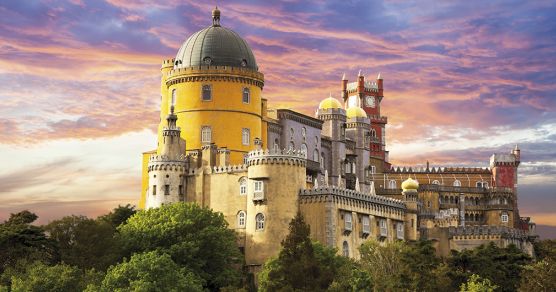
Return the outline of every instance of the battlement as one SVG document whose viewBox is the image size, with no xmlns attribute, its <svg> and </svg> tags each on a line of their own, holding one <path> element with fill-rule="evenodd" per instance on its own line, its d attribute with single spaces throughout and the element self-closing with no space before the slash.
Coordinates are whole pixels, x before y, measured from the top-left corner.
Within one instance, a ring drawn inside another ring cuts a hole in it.
<svg viewBox="0 0 556 292">
<path fill-rule="evenodd" d="M 182 154 L 174 156 L 164 155 L 158 155 L 154 154 L 149 157 L 149 162 L 185 162 L 189 159 L 188 158 L 186 155 Z"/>
<path fill-rule="evenodd" d="M 224 78 L 231 78 L 232 81 L 237 81 L 241 78 L 246 78 L 254 80 L 262 87 L 264 83 L 264 74 L 254 70 L 246 68 L 226 66 L 194 66 L 196 67 L 180 68 L 170 70 L 166 78 L 167 85 L 188 81 L 205 80 L 213 79 L 217 80 L 221 80 Z"/>
<path fill-rule="evenodd" d="M 496 226 L 480 225 L 482 226 L 448 227 L 449 237 L 457 239 L 488 239 L 492 237 L 497 237 L 513 239 L 525 239 L 530 235 L 526 231 L 518 229 L 511 228 L 503 226 Z"/>
<path fill-rule="evenodd" d="M 247 162 L 248 166 L 258 165 L 263 164 L 285 164 L 306 167 L 306 161 L 305 154 L 299 150 L 284 149 L 284 150 L 277 149 L 258 150 L 252 151 L 248 153 Z"/>
<path fill-rule="evenodd" d="M 371 123 L 376 124 L 374 123 L 386 124 L 387 122 L 387 118 L 386 116 L 374 115 L 369 115 L 368 117 L 371 121 Z"/>
<path fill-rule="evenodd" d="M 233 165 L 221 166 L 217 166 L 213 167 L 213 173 L 234 173 L 243 172 L 247 171 L 247 164 L 244 164 L 240 165 Z"/>
<path fill-rule="evenodd" d="M 164 68 L 169 67 L 173 67 L 174 65 L 175 58 L 170 58 L 172 59 L 166 59 L 162 61 L 162 63 L 161 67 Z"/>
<path fill-rule="evenodd" d="M 404 174 L 417 173 L 450 173 L 450 174 L 454 173 L 475 174 L 491 174 L 491 170 L 489 168 L 473 167 L 434 167 L 430 168 L 420 167 L 415 167 L 408 166 L 410 167 L 402 166 L 404 167 L 396 166 L 398 167 L 392 166 L 389 172 L 392 173 L 400 173 Z"/>
<path fill-rule="evenodd" d="M 491 168 L 497 166 L 516 166 L 520 163 L 519 162 L 515 154 L 493 154 L 490 159 L 490 164 Z"/>
<path fill-rule="evenodd" d="M 333 195 L 338 196 L 344 198 L 353 199 L 370 203 L 385 205 L 396 208 L 406 209 L 405 204 L 400 200 L 374 195 L 367 194 L 353 190 L 338 187 L 334 186 L 329 186 L 327 187 L 321 187 L 314 189 L 304 189 L 300 190 L 299 195 L 302 196 L 329 195 Z"/>
</svg>

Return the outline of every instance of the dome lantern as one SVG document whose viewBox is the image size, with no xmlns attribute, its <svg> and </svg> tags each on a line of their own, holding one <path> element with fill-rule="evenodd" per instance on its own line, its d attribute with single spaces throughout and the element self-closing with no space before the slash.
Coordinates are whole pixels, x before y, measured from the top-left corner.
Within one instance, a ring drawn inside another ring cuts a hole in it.
<svg viewBox="0 0 556 292">
<path fill-rule="evenodd" d="M 408 179 L 403 182 L 402 182 L 401 186 L 403 191 L 405 192 L 407 191 L 416 192 L 419 186 L 419 185 L 418 181 L 415 180 L 410 177 Z"/>
<path fill-rule="evenodd" d="M 213 27 L 220 27 L 220 11 L 216 6 L 214 10 L 212 12 Z"/>
</svg>

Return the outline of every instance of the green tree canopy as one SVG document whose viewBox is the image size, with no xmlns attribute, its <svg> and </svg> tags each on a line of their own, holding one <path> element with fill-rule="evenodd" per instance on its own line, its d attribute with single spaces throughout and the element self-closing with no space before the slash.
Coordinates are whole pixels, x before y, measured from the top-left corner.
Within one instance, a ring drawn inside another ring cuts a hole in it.
<svg viewBox="0 0 556 292">
<path fill-rule="evenodd" d="M 194 274 L 184 268 L 180 268 L 167 254 L 161 254 L 155 251 L 150 252 L 134 254 L 129 261 L 125 261 L 115 266 L 110 267 L 100 286 L 90 285 L 86 291 L 100 291 L 104 292 L 117 291 L 123 292 L 130 291 L 153 292 L 162 291 L 177 292 L 186 291 L 190 292 L 203 291 L 202 280 Z"/>
<path fill-rule="evenodd" d="M 105 215 L 99 217 L 98 220 L 104 221 L 109 223 L 110 224 L 115 228 L 116 228 L 127 221 L 130 217 L 134 215 L 137 211 L 134 206 L 130 205 L 131 204 L 127 204 L 124 206 L 119 205 L 117 208 L 115 208 L 109 213 Z"/>
<path fill-rule="evenodd" d="M 18 292 L 39 291 L 43 292 L 78 291 L 83 291 L 88 284 L 94 283 L 101 280 L 101 274 L 92 270 L 85 273 L 77 267 L 60 264 L 52 266 L 48 266 L 41 262 L 36 262 L 33 264 L 28 266 L 26 272 L 20 275 L 16 275 L 12 277 L 12 282 L 11 291 Z"/>
<path fill-rule="evenodd" d="M 55 262 L 58 258 L 58 253 L 56 247 L 55 242 L 46 236 L 44 231 L 41 227 L 30 225 L 38 218 L 35 214 L 28 211 L 24 211 L 11 215 L 9 219 L 0 225 L 0 274 L 10 267 L 15 267 L 18 261 L 25 261 L 32 262 L 38 260 L 48 262 Z"/>
<path fill-rule="evenodd" d="M 237 245 L 235 232 L 227 228 L 228 224 L 221 213 L 216 213 L 209 209 L 190 203 L 175 203 L 164 205 L 159 208 L 139 211 L 124 224 L 119 227 L 120 234 L 129 253 L 136 253 L 152 251 L 157 251 L 170 255 L 173 261 L 181 267 L 184 267 L 198 275 L 205 281 L 208 288 L 216 290 L 219 288 L 238 284 L 240 279 L 239 267 L 242 262 L 240 253 Z"/>
<path fill-rule="evenodd" d="M 121 249 L 115 234 L 115 230 L 110 223 L 103 220 L 98 220 L 90 219 L 84 216 L 78 216 L 72 215 L 56 220 L 45 226 L 45 230 L 49 233 L 51 238 L 57 242 L 59 248 L 61 260 L 65 263 L 71 265 L 75 265 L 84 269 L 93 268 L 104 271 L 111 265 L 116 263 L 121 258 Z"/>
<path fill-rule="evenodd" d="M 519 287 L 519 291 L 525 292 L 529 292 L 536 291 L 543 292 L 556 291 L 556 260 L 548 257 L 544 259 L 532 264 L 525 267 L 522 273 L 521 278 L 521 282 Z"/>
<path fill-rule="evenodd" d="M 486 279 L 482 279 L 479 275 L 473 274 L 466 283 L 462 283 L 460 287 L 460 292 L 492 292 L 494 291 L 499 287 L 493 284 L 492 284 L 490 280 Z"/>
</svg>

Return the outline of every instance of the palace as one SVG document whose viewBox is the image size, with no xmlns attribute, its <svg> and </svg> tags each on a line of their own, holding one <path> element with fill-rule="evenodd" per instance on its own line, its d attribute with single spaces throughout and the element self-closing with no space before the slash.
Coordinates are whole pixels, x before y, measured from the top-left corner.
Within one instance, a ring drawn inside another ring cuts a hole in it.
<svg viewBox="0 0 556 292">
<path fill-rule="evenodd" d="M 269 109 L 262 95 L 264 76 L 258 69 L 255 57 L 247 42 L 236 33 L 220 25 L 220 10 L 212 11 L 212 25 L 195 33 L 185 41 L 174 58 L 162 62 L 161 107 L 157 149 L 143 153 L 141 208 L 155 208 L 173 202 L 194 202 L 222 213 L 232 228 L 237 231 L 239 243 L 250 271 L 257 272 L 265 261 L 279 252 L 281 240 L 287 235 L 289 222 L 300 211 L 310 225 L 312 237 L 350 257 L 358 257 L 358 247 L 366 240 L 388 241 L 428 239 L 433 241 L 439 255 L 447 255 L 452 249 L 460 250 L 491 242 L 504 246 L 514 244 L 531 254 L 535 227 L 529 218 L 520 217 L 517 204 L 517 172 L 520 161 L 520 151 L 517 147 L 507 154 L 494 154 L 490 159 L 490 168 L 433 168 L 391 167 L 386 148 L 385 131 L 388 120 L 380 111 L 384 93 L 384 81 L 379 73 L 375 80 L 359 74 L 352 83 L 344 76 L 341 81 L 340 100 L 330 96 L 321 101 L 313 117 L 287 109 Z"/>
</svg>

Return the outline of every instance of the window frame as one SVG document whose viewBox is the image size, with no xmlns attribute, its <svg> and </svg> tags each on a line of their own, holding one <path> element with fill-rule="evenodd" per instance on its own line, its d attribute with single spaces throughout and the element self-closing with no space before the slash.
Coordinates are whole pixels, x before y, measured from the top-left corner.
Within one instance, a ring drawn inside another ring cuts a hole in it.
<svg viewBox="0 0 556 292">
<path fill-rule="evenodd" d="M 364 215 L 362 218 L 362 233 L 365 234 L 370 234 L 371 230 L 370 221 L 371 221 L 369 216 L 368 215 Z"/>
<path fill-rule="evenodd" d="M 461 181 L 457 179 L 455 179 L 453 183 L 453 186 L 456 187 L 461 187 L 462 185 L 461 186 Z"/>
<path fill-rule="evenodd" d="M 263 193 L 264 191 L 264 182 L 261 180 L 255 180 L 254 183 L 254 193 Z"/>
<path fill-rule="evenodd" d="M 345 212 L 344 217 L 344 229 L 347 231 L 352 231 L 353 229 L 353 218 L 351 213 L 349 212 Z"/>
<path fill-rule="evenodd" d="M 342 253 L 344 257 L 349 257 L 349 244 L 348 242 L 344 240 L 342 246 Z"/>
<path fill-rule="evenodd" d="M 209 125 L 205 125 L 201 126 L 201 143 L 212 143 L 212 127 Z M 205 130 L 208 130 L 208 132 L 205 132 Z M 208 138 L 208 142 L 207 139 L 204 138 Z M 206 136 L 207 134 L 208 136 L 208 137 Z"/>
<path fill-rule="evenodd" d="M 388 182 L 388 188 L 391 189 L 397 189 L 397 184 L 396 180 L 392 179 L 391 178 Z"/>
<path fill-rule="evenodd" d="M 257 213 L 255 217 L 255 230 L 258 231 L 263 231 L 265 227 L 265 217 L 263 213 Z"/>
<path fill-rule="evenodd" d="M 251 145 L 250 144 L 250 129 L 248 128 L 242 128 L 241 136 L 242 138 L 242 145 L 247 146 Z"/>
<path fill-rule="evenodd" d="M 242 102 L 245 104 L 250 104 L 250 96 L 251 98 L 250 92 L 250 88 L 248 87 L 243 87 L 242 92 Z M 247 92 L 247 102 L 245 98 Z"/>
<path fill-rule="evenodd" d="M 244 229 L 246 226 L 246 212 L 242 210 L 240 210 L 237 214 L 237 220 L 236 225 L 237 223 L 237 228 L 239 228 Z"/>
<path fill-rule="evenodd" d="M 247 195 L 248 191 L 248 183 L 247 178 L 243 177 L 239 179 L 239 194 L 240 196 Z"/>
<path fill-rule="evenodd" d="M 504 223 L 508 223 L 509 221 L 509 215 L 506 213 L 502 213 L 501 216 L 501 222 Z"/>
<path fill-rule="evenodd" d="M 213 97 L 212 93 L 213 91 L 212 84 L 202 84 L 201 87 L 201 101 L 206 102 L 212 101 Z M 205 88 L 208 88 L 209 95 L 209 99 L 205 99 Z"/>
</svg>

